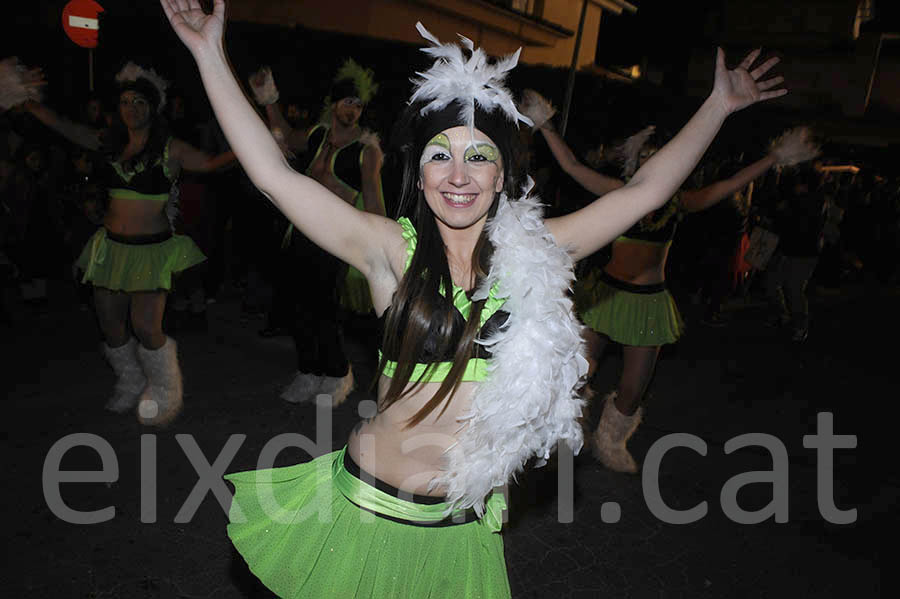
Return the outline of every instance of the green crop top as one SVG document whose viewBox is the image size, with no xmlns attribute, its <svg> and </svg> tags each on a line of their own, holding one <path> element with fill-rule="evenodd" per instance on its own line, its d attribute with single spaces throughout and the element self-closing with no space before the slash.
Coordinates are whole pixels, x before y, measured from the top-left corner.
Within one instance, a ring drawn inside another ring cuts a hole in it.
<svg viewBox="0 0 900 599">
<path fill-rule="evenodd" d="M 442 382 L 450 372 L 453 362 L 449 360 L 452 356 L 438 356 L 429 350 L 429 341 L 426 337 L 425 348 L 413 370 L 410 381 L 435 382 Z M 481 312 L 478 338 L 487 338 L 507 321 L 508 313 L 500 309 L 506 300 L 496 297 L 496 284 L 490 291 L 489 295 Z M 475 355 L 468 363 L 462 377 L 462 381 L 483 381 L 487 376 L 487 367 L 491 354 L 483 345 L 475 344 Z M 453 284 L 453 303 L 456 310 L 456 321 L 453 326 L 454 334 L 461 335 L 462 329 L 471 312 L 472 302 L 463 289 Z M 402 234 L 407 243 L 407 260 L 404 268 L 408 269 L 417 245 L 417 232 L 408 218 L 403 217 L 398 220 L 403 229 Z M 397 370 L 397 362 L 389 357 L 381 374 L 391 378 Z M 436 331 L 430 331 L 429 338 Z M 383 326 L 385 314 L 381 318 Z M 383 355 L 379 351 L 379 359 Z M 421 378 L 427 371 L 427 376 Z"/>
</svg>

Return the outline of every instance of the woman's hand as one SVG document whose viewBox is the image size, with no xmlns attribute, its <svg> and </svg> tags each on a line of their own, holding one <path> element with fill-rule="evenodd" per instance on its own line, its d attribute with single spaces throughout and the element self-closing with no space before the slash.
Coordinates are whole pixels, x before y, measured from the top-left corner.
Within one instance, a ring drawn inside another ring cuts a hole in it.
<svg viewBox="0 0 900 599">
<path fill-rule="evenodd" d="M 173 29 L 182 41 L 195 56 L 200 52 L 213 47 L 221 42 L 224 30 L 225 5 L 223 0 L 214 0 L 213 14 L 206 14 L 201 7 L 198 0 L 160 0 L 163 9 Z"/>
<path fill-rule="evenodd" d="M 526 89 L 523 93 L 518 108 L 520 112 L 533 121 L 533 130 L 538 130 L 549 124 L 550 119 L 555 115 L 556 109 L 549 101 L 537 92 L 531 89 Z"/>
<path fill-rule="evenodd" d="M 714 86 L 711 96 L 719 100 L 728 113 L 733 113 L 757 102 L 766 100 L 788 94 L 786 89 L 774 89 L 785 80 L 781 75 L 761 81 L 759 79 L 781 60 L 777 57 L 770 58 L 754 69 L 750 69 L 761 53 L 759 49 L 752 51 L 734 70 L 728 70 L 725 64 L 724 50 L 718 48 L 717 55 Z"/>
<path fill-rule="evenodd" d="M 41 89 L 46 83 L 42 70 L 38 68 L 29 68 L 19 63 L 17 56 L 0 60 L 0 110 L 5 110 L 30 101 L 41 102 Z"/>
<path fill-rule="evenodd" d="M 264 66 L 251 75 L 248 80 L 256 102 L 262 106 L 267 106 L 275 103 L 279 101 L 279 92 L 275 83 L 270 67 Z"/>
</svg>

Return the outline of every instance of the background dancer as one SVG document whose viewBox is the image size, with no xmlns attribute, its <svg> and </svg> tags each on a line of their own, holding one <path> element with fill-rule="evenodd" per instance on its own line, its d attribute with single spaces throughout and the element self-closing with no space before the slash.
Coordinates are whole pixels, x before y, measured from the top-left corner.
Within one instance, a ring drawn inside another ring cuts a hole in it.
<svg viewBox="0 0 900 599">
<path fill-rule="evenodd" d="M 148 425 L 163 425 L 172 421 L 182 408 L 182 383 L 175 342 L 162 331 L 162 320 L 172 275 L 203 261 L 205 257 L 189 237 L 173 234 L 167 211 L 174 182 L 182 169 L 201 172 L 213 171 L 235 160 L 230 152 L 213 157 L 170 135 L 160 112 L 165 103 L 165 82 L 154 72 L 129 62 L 116 77 L 119 87 L 118 121 L 111 128 L 101 130 L 68 121 L 46 106 L 29 99 L 24 107 L 43 123 L 79 146 L 103 153 L 107 161 L 104 176 L 110 200 L 103 225 L 86 245 L 76 264 L 84 271 L 83 281 L 93 283 L 95 307 L 104 341 L 103 350 L 117 377 L 114 393 L 105 408 L 121 414 L 137 408 L 138 421 Z"/>
<path fill-rule="evenodd" d="M 806 292 L 808 283 L 816 268 L 824 243 L 824 231 L 827 217 L 824 191 L 821 187 L 822 174 L 811 165 L 805 166 L 783 173 L 779 185 L 779 197 L 775 198 L 774 215 L 775 231 L 779 237 L 778 245 L 767 266 L 764 280 L 767 297 L 776 313 L 771 322 L 780 327 L 790 327 L 791 341 L 800 342 L 806 341 L 809 330 L 809 305 Z"/>
<path fill-rule="evenodd" d="M 526 122 L 502 83 L 519 54 L 491 63 L 464 38 L 469 55 L 456 45 L 442 45 L 420 25 L 437 63 L 420 77 L 397 130 L 404 153 L 404 199 L 414 217 L 397 222 L 355 209 L 325 187 L 289 168 L 270 132 L 243 95 L 223 49 L 225 2 L 216 0 L 212 15 L 205 14 L 196 0 L 163 0 L 162 4 L 177 34 L 192 52 L 216 114 L 248 175 L 307 237 L 360 270 L 368 280 L 375 310 L 386 319 L 377 413 L 354 430 L 345 449 L 287 468 L 230 475 L 236 489 L 229 534 L 258 577 L 281 596 L 414 597 L 438 594 L 456 597 L 509 597 L 501 536 L 503 496 L 491 490 L 505 483 L 533 455 L 546 459 L 559 439 L 580 448 L 578 387 L 586 368 L 579 329 L 566 294 L 573 277 L 573 260 L 593 253 L 647 213 L 664 204 L 690 172 L 730 112 L 787 92 L 773 89 L 780 80 L 756 81 L 778 61 L 774 58 L 749 72 L 758 52 L 729 72 L 719 51 L 713 93 L 682 131 L 634 176 L 629 185 L 570 215 L 544 223 L 518 163 L 518 121 Z M 329 510 L 326 518 L 311 515 L 319 509 Z"/>
<path fill-rule="evenodd" d="M 298 368 L 293 380 L 280 397 L 294 403 L 312 399 L 319 394 L 331 394 L 334 405 L 342 403 L 354 387 L 354 376 L 342 344 L 338 320 L 339 304 L 358 314 L 367 315 L 373 311 L 368 284 L 360 271 L 352 266 L 347 268 L 289 225 L 288 274 L 277 287 L 268 329 L 262 332 L 263 336 L 275 335 L 280 321 L 287 323 L 295 344 Z M 289 155 L 298 154 L 293 162 L 295 167 L 323 185 L 354 208 L 383 216 L 385 212 L 380 175 L 383 158 L 377 135 L 360 127 L 359 120 L 365 107 L 378 90 L 372 71 L 364 69 L 348 58 L 336 74 L 321 121 L 307 130 L 294 129 L 284 117 L 278 104 L 279 94 L 270 70 L 266 66 L 249 79 L 256 101 L 264 107 L 274 136 Z M 313 287 L 323 293 L 310 293 L 309 280 L 302 286 L 297 270 L 308 271 L 314 282 Z M 339 297 L 330 292 L 336 285 Z"/>
<path fill-rule="evenodd" d="M 678 223 L 684 214 L 704 210 L 736 192 L 774 166 L 792 164 L 813 158 L 819 151 L 809 139 L 809 130 L 801 128 L 783 135 L 766 156 L 725 179 L 698 190 L 679 190 L 663 206 L 647 214 L 613 241 L 611 258 L 602 270 L 596 271 L 580 284 L 588 297 L 579 298 L 580 317 L 597 335 L 588 335 L 592 364 L 589 380 L 607 343 L 611 340 L 623 346 L 623 368 L 617 388 L 606 396 L 600 421 L 591 438 L 597 458 L 610 469 L 623 472 L 637 472 L 637 464 L 626 448 L 626 442 L 639 425 L 643 411 L 640 404 L 651 380 L 661 346 L 675 342 L 683 332 L 684 324 L 665 282 L 666 261 Z M 628 184 L 596 172 L 580 162 L 550 122 L 555 111 L 547 100 L 531 89 L 524 94 L 520 110 L 534 121 L 561 167 L 586 189 L 600 196 Z M 656 153 L 658 149 L 646 143 L 655 130 L 649 126 L 625 142 L 620 151 L 625 163 L 623 174 L 630 181 L 636 170 Z"/>
</svg>

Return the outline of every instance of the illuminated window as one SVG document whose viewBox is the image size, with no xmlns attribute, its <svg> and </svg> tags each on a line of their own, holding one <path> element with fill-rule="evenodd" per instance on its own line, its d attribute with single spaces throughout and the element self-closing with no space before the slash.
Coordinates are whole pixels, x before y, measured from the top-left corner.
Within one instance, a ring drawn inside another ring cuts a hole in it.
<svg viewBox="0 0 900 599">
<path fill-rule="evenodd" d="M 875 15 L 875 0 L 860 0 L 857 9 L 853 30 L 853 36 L 855 40 L 859 37 L 861 25 L 873 19 Z"/>
</svg>

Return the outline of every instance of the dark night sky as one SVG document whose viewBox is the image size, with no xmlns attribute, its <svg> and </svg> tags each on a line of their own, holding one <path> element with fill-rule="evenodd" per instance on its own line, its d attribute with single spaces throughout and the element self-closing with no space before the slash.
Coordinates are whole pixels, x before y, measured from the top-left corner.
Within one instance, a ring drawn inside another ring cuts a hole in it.
<svg viewBox="0 0 900 599">
<path fill-rule="evenodd" d="M 600 64 L 609 67 L 642 64 L 645 59 L 655 68 L 673 75 L 684 69 L 690 56 L 691 48 L 699 42 L 703 34 L 704 22 L 711 10 L 720 3 L 716 0 L 700 0 L 696 2 L 673 2 L 669 0 L 634 0 L 638 10 L 636 14 L 625 12 L 618 16 L 610 14 L 603 16 L 599 32 L 597 54 Z"/>
</svg>

